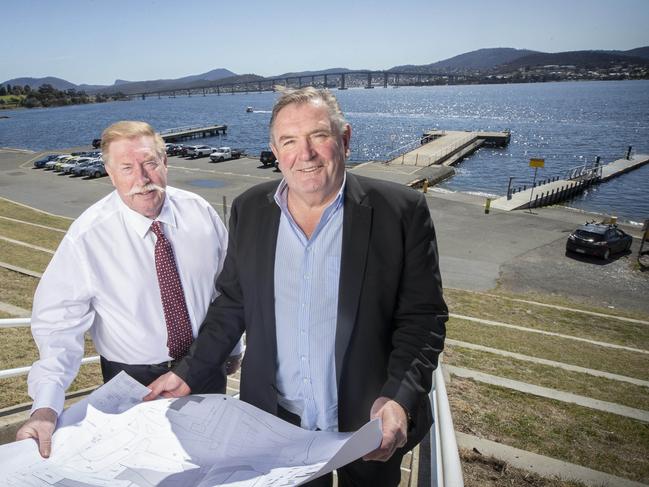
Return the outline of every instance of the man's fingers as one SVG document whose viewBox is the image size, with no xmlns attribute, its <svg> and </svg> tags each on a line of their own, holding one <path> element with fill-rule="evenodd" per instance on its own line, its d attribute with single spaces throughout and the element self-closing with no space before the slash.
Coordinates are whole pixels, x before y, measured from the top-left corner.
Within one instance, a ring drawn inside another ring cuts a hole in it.
<svg viewBox="0 0 649 487">
<path fill-rule="evenodd" d="M 56 423 L 57 415 L 52 409 L 46 408 L 39 408 L 33 412 L 30 418 L 18 431 L 16 435 L 16 440 L 22 440 L 31 438 L 37 441 L 40 455 L 46 459 L 51 455 L 52 437 Z"/>
<path fill-rule="evenodd" d="M 168 372 L 147 386 L 152 391 L 142 399 L 145 401 L 149 401 L 161 396 L 167 398 L 181 397 L 190 394 L 191 390 L 187 384 L 179 377 L 172 372 Z"/>
</svg>

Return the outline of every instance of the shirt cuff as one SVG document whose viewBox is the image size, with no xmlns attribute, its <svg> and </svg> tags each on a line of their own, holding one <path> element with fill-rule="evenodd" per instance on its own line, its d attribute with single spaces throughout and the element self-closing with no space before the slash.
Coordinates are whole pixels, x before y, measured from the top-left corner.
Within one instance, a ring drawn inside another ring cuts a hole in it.
<svg viewBox="0 0 649 487">
<path fill-rule="evenodd" d="M 64 408 L 65 394 L 63 389 L 58 384 L 52 383 L 47 383 L 39 386 L 38 390 L 31 409 L 31 413 L 40 408 L 51 408 L 60 416 Z"/>
</svg>

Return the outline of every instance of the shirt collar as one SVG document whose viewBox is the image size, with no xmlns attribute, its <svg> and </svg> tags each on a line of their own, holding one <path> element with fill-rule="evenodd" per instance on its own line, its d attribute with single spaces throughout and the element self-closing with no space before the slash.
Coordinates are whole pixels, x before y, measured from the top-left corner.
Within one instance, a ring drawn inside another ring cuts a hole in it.
<svg viewBox="0 0 649 487">
<path fill-rule="evenodd" d="M 288 185 L 285 179 L 283 177 L 274 195 L 274 200 L 281 210 L 286 216 L 290 216 L 290 213 L 288 209 Z M 326 212 L 329 208 L 335 209 L 342 205 L 344 198 L 344 191 L 346 184 L 346 171 L 342 174 L 344 175 L 342 184 L 336 196 L 327 206 L 324 211 Z"/>
<path fill-rule="evenodd" d="M 145 238 L 154 220 L 144 216 L 128 207 L 122 200 L 118 193 L 117 196 L 121 212 L 126 222 L 141 238 Z M 172 204 L 166 191 L 162 208 L 159 215 L 155 220 L 167 225 L 174 227 L 177 227 L 175 215 Z"/>
</svg>

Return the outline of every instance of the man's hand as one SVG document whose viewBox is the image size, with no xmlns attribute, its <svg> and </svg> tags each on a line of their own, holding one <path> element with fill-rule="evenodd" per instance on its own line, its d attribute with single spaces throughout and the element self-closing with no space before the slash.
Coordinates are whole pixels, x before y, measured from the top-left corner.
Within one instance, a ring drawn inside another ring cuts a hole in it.
<svg viewBox="0 0 649 487">
<path fill-rule="evenodd" d="M 157 379 L 147 386 L 152 391 L 142 399 L 145 401 L 149 401 L 155 399 L 160 396 L 167 398 L 180 397 L 185 396 L 191 393 L 190 387 L 178 376 L 172 372 L 168 372 Z"/>
<path fill-rule="evenodd" d="M 395 401 L 385 397 L 379 397 L 374 403 L 371 409 L 370 419 L 381 418 L 382 422 L 382 441 L 380 447 L 362 458 L 365 460 L 388 461 L 397 449 L 406 445 L 408 424 L 407 414 L 403 407 Z"/>
<path fill-rule="evenodd" d="M 226 374 L 231 375 L 235 374 L 240 368 L 242 359 L 243 353 L 239 353 L 241 354 L 231 356 L 226 360 L 225 364 Z"/>
<path fill-rule="evenodd" d="M 23 440 L 28 438 L 32 438 L 37 441 L 39 450 L 42 457 L 47 458 L 51 455 L 51 451 L 52 435 L 54 431 L 57 419 L 57 413 L 53 410 L 49 408 L 39 408 L 34 411 L 28 421 L 23 424 L 16 434 L 16 440 Z"/>
</svg>

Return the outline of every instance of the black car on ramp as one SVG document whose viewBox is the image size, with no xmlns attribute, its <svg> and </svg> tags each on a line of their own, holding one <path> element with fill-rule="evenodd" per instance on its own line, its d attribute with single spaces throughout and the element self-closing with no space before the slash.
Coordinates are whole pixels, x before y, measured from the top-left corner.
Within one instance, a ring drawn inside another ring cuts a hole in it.
<svg viewBox="0 0 649 487">
<path fill-rule="evenodd" d="M 593 223 L 588 223 L 581 226 L 569 235 L 566 245 L 566 252 L 571 252 L 599 257 L 608 260 L 611 254 L 628 251 L 631 247 L 632 243 L 632 237 L 613 224 Z"/>
</svg>

